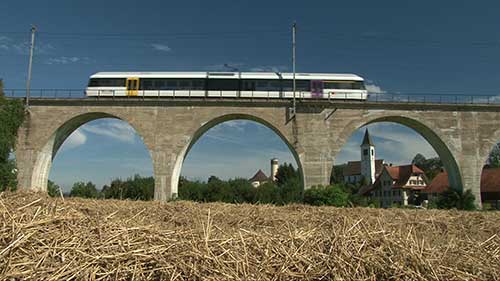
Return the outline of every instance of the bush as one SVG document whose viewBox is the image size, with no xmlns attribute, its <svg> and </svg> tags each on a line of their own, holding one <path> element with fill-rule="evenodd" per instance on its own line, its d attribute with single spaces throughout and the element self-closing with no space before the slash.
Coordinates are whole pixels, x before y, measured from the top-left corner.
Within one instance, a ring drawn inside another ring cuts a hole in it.
<svg viewBox="0 0 500 281">
<path fill-rule="evenodd" d="M 17 137 L 18 128 L 22 125 L 24 118 L 24 106 L 20 100 L 8 100 L 4 97 L 0 95 L 0 192 L 6 189 L 13 190 L 17 188 L 17 171 L 15 168 L 15 161 L 9 157 L 14 150 Z"/>
<path fill-rule="evenodd" d="M 257 203 L 266 204 L 274 204 L 281 205 L 284 203 L 281 197 L 281 193 L 278 187 L 272 182 L 268 182 L 261 185 L 256 188 L 255 202 Z"/>
<path fill-rule="evenodd" d="M 98 192 L 94 184 L 90 182 L 85 183 L 83 182 L 78 182 L 73 185 L 70 194 L 71 197 L 93 198 L 97 198 L 98 196 Z"/>
<path fill-rule="evenodd" d="M 475 203 L 475 198 L 471 191 L 467 190 L 466 192 L 458 191 L 451 189 L 449 189 L 438 196 L 436 203 L 437 208 L 442 209 L 450 209 L 455 208 L 459 210 L 476 210 Z"/>
<path fill-rule="evenodd" d="M 116 179 L 111 182 L 110 186 L 105 185 L 101 191 L 101 196 L 105 198 L 121 199 L 144 200 L 152 200 L 154 197 L 154 177 L 142 177 L 138 175 L 133 176 L 124 181 L 120 179 Z"/>
<path fill-rule="evenodd" d="M 304 203 L 317 206 L 323 206 L 321 205 L 330 206 L 334 206 L 341 207 L 348 206 L 349 202 L 349 195 L 344 189 L 341 185 L 332 185 L 328 186 L 316 186 L 312 187 L 304 192 Z"/>
<path fill-rule="evenodd" d="M 56 184 L 50 180 L 48 180 L 47 189 L 48 195 L 52 197 L 59 197 L 60 195 L 60 187 Z"/>
</svg>

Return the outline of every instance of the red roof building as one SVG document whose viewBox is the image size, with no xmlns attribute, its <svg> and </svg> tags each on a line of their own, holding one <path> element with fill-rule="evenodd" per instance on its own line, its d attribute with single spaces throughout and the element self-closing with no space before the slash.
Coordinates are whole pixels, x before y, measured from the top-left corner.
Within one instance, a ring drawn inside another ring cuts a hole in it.
<svg viewBox="0 0 500 281">
<path fill-rule="evenodd" d="M 380 201 L 381 207 L 388 207 L 394 204 L 405 205 L 412 204 L 416 204 L 417 199 L 421 190 L 424 190 L 427 186 L 427 179 L 424 172 L 421 169 L 414 165 L 390 166 L 385 165 L 373 185 L 360 189 L 359 194 L 369 196 L 378 201 Z"/>
<path fill-rule="evenodd" d="M 489 203 L 497 207 L 500 207 L 500 168 L 483 168 L 481 175 L 480 189 L 481 193 L 481 199 L 483 203 Z M 448 179 L 448 175 L 446 171 L 445 171 L 438 174 L 429 185 L 423 192 L 427 194 L 429 199 L 431 199 L 441 193 L 449 189 L 450 188 Z"/>
</svg>

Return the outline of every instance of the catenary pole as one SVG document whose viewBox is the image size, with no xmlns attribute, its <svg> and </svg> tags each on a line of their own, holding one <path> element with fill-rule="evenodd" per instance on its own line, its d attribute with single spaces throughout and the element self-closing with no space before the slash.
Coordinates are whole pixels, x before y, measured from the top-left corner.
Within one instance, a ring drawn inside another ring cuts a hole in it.
<svg viewBox="0 0 500 281">
<path fill-rule="evenodd" d="M 31 40 L 30 53 L 29 62 L 28 73 L 26 91 L 26 107 L 29 107 L 30 90 L 31 76 L 32 70 L 32 66 L 35 42 L 35 37 L 36 27 L 32 25 L 31 30 Z"/>
<path fill-rule="evenodd" d="M 292 28 L 292 58 L 293 78 L 293 116 L 295 116 L 296 110 L 296 22 L 294 22 Z"/>
</svg>

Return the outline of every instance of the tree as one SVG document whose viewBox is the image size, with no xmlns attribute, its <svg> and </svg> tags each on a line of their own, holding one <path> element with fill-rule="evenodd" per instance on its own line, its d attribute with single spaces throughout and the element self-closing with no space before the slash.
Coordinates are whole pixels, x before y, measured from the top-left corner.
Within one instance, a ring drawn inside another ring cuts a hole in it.
<svg viewBox="0 0 500 281">
<path fill-rule="evenodd" d="M 152 200 L 154 197 L 154 177 L 142 177 L 138 175 L 133 176 L 124 181 L 120 179 L 114 179 L 109 186 L 107 185 L 103 186 L 101 193 L 104 198 L 122 199 L 143 200 Z"/>
<path fill-rule="evenodd" d="M 334 206 L 341 207 L 348 206 L 349 202 L 349 193 L 345 191 L 341 185 L 335 185 L 323 186 L 314 186 L 304 192 L 304 203 L 317 206 L 321 206 L 323 205 L 330 206 Z"/>
<path fill-rule="evenodd" d="M 0 95 L 0 191 L 7 189 L 14 190 L 17 186 L 17 170 L 15 167 L 15 161 L 12 157 L 12 153 L 14 150 L 17 137 L 17 133 L 24 120 L 24 106 L 20 100 L 8 100 L 2 95 Z"/>
<path fill-rule="evenodd" d="M 442 161 L 441 161 L 439 157 L 438 157 L 427 159 L 421 154 L 419 152 L 414 158 L 411 163 L 415 165 L 418 167 L 423 170 L 427 178 L 427 179 L 431 181 L 436 175 L 442 171 L 443 167 Z"/>
<path fill-rule="evenodd" d="M 335 184 L 339 184 L 344 182 L 343 172 L 347 165 L 348 164 L 340 164 L 342 165 L 337 165 L 333 166 L 331 173 L 330 179 L 330 183 L 331 185 Z"/>
<path fill-rule="evenodd" d="M 16 190 L 17 186 L 17 171 L 16 167 L 15 162 L 13 159 L 9 159 L 4 163 L 0 163 L 0 191 L 2 191 L 7 190 L 12 191 Z"/>
<path fill-rule="evenodd" d="M 279 204 L 279 205 L 283 204 L 283 201 L 281 197 L 281 193 L 279 188 L 278 188 L 274 182 L 267 182 L 257 187 L 255 197 L 255 201 L 256 203 L 265 204 Z"/>
<path fill-rule="evenodd" d="M 488 163 L 491 168 L 500 168 L 500 143 L 497 143 L 493 148 L 488 158 Z"/>
<path fill-rule="evenodd" d="M 276 176 L 276 184 L 280 189 L 281 199 L 284 203 L 301 202 L 303 195 L 303 186 L 301 178 L 298 170 L 294 168 L 291 164 L 284 163 L 284 164 L 279 166 Z"/>
<path fill-rule="evenodd" d="M 60 196 L 60 187 L 56 184 L 50 180 L 48 180 L 47 189 L 48 195 L 52 197 L 56 197 Z"/>
<path fill-rule="evenodd" d="M 70 194 L 71 197 L 93 198 L 97 198 L 98 196 L 98 192 L 94 184 L 91 182 L 83 183 L 85 182 L 78 182 L 73 185 Z"/>
<path fill-rule="evenodd" d="M 435 203 L 438 209 L 450 209 L 455 208 L 461 210 L 475 210 L 476 208 L 474 202 L 475 202 L 475 198 L 471 191 L 467 190 L 466 192 L 458 191 L 453 189 L 449 189 L 441 194 L 440 193 Z"/>
<path fill-rule="evenodd" d="M 197 181 L 193 182 L 188 180 L 184 178 L 184 179 L 180 185 L 178 190 L 179 194 L 178 195 L 180 199 L 185 200 L 190 200 L 199 202 L 203 202 L 206 201 L 205 197 L 207 193 L 207 184 Z"/>
</svg>

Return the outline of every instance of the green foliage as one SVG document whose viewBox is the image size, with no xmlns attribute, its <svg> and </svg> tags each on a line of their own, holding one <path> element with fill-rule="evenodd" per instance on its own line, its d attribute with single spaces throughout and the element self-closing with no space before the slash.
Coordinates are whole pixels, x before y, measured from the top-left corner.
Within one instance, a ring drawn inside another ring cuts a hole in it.
<svg viewBox="0 0 500 281">
<path fill-rule="evenodd" d="M 152 200 L 154 197 L 154 177 L 141 177 L 140 175 L 136 175 L 133 177 L 129 178 L 125 181 L 120 179 L 116 179 L 111 182 L 110 186 L 106 185 L 102 188 L 101 192 L 101 196 L 105 198 L 121 199 L 144 200 Z"/>
<path fill-rule="evenodd" d="M 424 171 L 427 178 L 430 182 L 438 173 L 440 173 L 443 168 L 443 164 L 439 157 L 438 157 L 427 159 L 421 154 L 419 153 L 413 158 L 412 163 Z"/>
<path fill-rule="evenodd" d="M 342 185 L 335 185 L 323 186 L 315 186 L 305 191 L 304 196 L 304 203 L 317 206 L 323 206 L 321 205 L 330 206 L 344 207 L 349 205 L 349 193 L 344 189 Z"/>
<path fill-rule="evenodd" d="M 15 161 L 11 159 L 9 159 L 4 163 L 0 163 L 0 191 L 4 191 L 6 190 L 13 191 L 17 189 L 17 172 L 16 168 Z"/>
<path fill-rule="evenodd" d="M 303 188 L 299 172 L 290 164 L 285 163 L 278 168 L 277 175 L 278 180 L 275 182 L 266 182 L 255 189 L 248 180 L 239 178 L 224 181 L 214 176 L 210 176 L 206 184 L 198 181 L 192 182 L 182 177 L 179 182 L 179 198 L 185 200 L 191 200 L 201 202 L 214 202 L 239 203 L 285 204 L 296 202 L 302 202 Z"/>
<path fill-rule="evenodd" d="M 336 184 L 342 184 L 344 181 L 343 172 L 347 165 L 348 164 L 340 164 L 342 165 L 337 165 L 333 166 L 330 177 L 330 183 L 331 185 Z"/>
<path fill-rule="evenodd" d="M 95 185 L 93 183 L 89 182 L 86 183 L 82 182 L 78 182 L 73 185 L 70 194 L 71 197 L 93 198 L 97 198 L 98 196 L 98 192 Z"/>
<path fill-rule="evenodd" d="M 48 180 L 47 189 L 48 195 L 52 197 L 59 197 L 60 195 L 60 187 L 56 184 L 50 180 Z"/>
<path fill-rule="evenodd" d="M 301 202 L 303 197 L 303 190 L 304 190 L 302 182 L 299 171 L 290 164 L 285 163 L 279 166 L 276 176 L 276 185 L 279 187 L 281 195 L 281 199 L 284 204 L 291 203 Z"/>
<path fill-rule="evenodd" d="M 240 178 L 235 178 L 237 179 L 232 179 L 228 181 L 228 182 L 230 186 L 234 191 L 234 195 L 233 202 L 238 203 L 242 203 L 246 202 L 249 203 L 253 203 L 255 200 L 256 194 L 256 190 L 248 180 Z"/>
<path fill-rule="evenodd" d="M 268 182 L 264 184 L 257 187 L 256 191 L 255 200 L 256 203 L 265 204 L 274 204 L 281 205 L 284 203 L 281 197 L 281 193 L 279 188 L 275 183 L 271 182 Z"/>
<path fill-rule="evenodd" d="M 199 202 L 206 202 L 205 194 L 207 194 L 207 184 L 199 182 L 199 181 L 192 182 L 187 180 L 187 179 L 182 180 L 184 181 L 180 181 L 179 185 L 178 192 L 179 199 L 196 201 Z"/>
<path fill-rule="evenodd" d="M 491 168 L 500 168 L 500 143 L 497 143 L 494 147 L 490 154 L 488 159 L 488 163 Z"/>
<path fill-rule="evenodd" d="M 469 189 L 465 192 L 458 191 L 450 189 L 438 195 L 435 203 L 438 209 L 450 209 L 455 208 L 461 210 L 475 210 L 476 208 L 474 203 L 475 201 L 475 197 Z"/>
<path fill-rule="evenodd" d="M 14 151 L 17 138 L 17 133 L 24 120 L 24 107 L 21 100 L 8 100 L 2 95 L 0 95 L 0 191 L 7 189 L 11 190 L 17 188 L 17 171 L 15 168 L 15 164 L 14 160 L 9 158 L 11 156 L 11 152 Z"/>
</svg>

